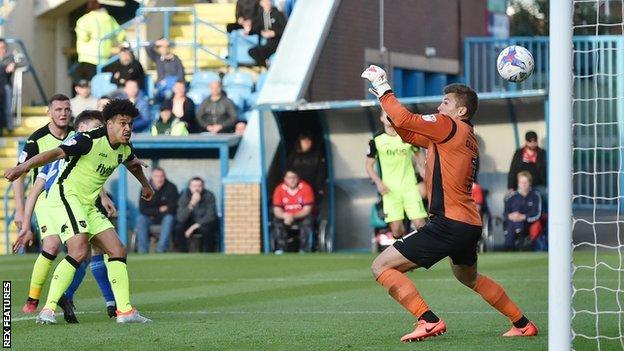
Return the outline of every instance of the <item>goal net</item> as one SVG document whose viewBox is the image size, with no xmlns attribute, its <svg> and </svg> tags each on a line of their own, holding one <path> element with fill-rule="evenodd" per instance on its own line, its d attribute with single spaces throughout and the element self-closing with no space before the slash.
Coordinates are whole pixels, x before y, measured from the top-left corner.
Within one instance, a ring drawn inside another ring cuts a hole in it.
<svg viewBox="0 0 624 351">
<path fill-rule="evenodd" d="M 576 350 L 624 350 L 624 276 L 624 220 L 621 216 L 624 193 L 624 38 L 624 23 L 622 19 L 624 0 L 574 0 L 572 21 L 573 35 L 572 63 L 573 67 L 572 132 L 573 153 L 572 158 L 572 238 L 571 347 Z M 551 39 L 557 36 L 551 29 Z"/>
</svg>

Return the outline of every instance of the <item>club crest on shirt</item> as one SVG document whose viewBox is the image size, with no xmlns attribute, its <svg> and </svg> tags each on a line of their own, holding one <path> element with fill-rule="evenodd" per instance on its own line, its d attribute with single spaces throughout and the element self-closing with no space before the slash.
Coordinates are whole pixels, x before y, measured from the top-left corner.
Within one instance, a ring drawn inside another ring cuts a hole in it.
<svg viewBox="0 0 624 351">
<path fill-rule="evenodd" d="M 86 221 L 79 221 L 79 223 L 81 227 L 86 228 Z"/>
<path fill-rule="evenodd" d="M 426 114 L 428 115 L 423 115 L 422 118 L 424 121 L 431 122 L 436 122 L 436 118 L 435 115 L 431 114 Z"/>
<path fill-rule="evenodd" d="M 77 144 L 77 140 L 74 138 L 70 138 L 72 139 L 69 139 L 63 142 L 62 144 L 66 146 L 72 146 Z"/>
<path fill-rule="evenodd" d="M 43 232 L 44 234 L 47 230 L 47 225 L 46 227 L 45 225 L 41 227 L 42 234 Z"/>
</svg>

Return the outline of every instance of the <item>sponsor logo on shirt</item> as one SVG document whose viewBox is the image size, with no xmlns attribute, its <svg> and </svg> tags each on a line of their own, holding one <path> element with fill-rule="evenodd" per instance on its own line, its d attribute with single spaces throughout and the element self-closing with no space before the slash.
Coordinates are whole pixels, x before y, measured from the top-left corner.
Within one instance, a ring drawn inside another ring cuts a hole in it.
<svg viewBox="0 0 624 351">
<path fill-rule="evenodd" d="M 431 114 L 426 114 L 428 115 L 423 115 L 422 118 L 424 121 L 431 122 L 436 122 L 437 119 L 436 119 L 435 115 Z"/>
</svg>

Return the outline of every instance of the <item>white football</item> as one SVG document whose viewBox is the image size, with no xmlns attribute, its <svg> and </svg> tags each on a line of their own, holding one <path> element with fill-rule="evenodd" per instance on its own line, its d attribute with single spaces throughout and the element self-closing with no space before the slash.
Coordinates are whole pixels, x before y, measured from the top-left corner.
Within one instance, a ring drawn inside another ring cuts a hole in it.
<svg viewBox="0 0 624 351">
<path fill-rule="evenodd" d="M 501 51 L 497 59 L 497 68 L 498 72 L 502 78 L 508 81 L 517 83 L 525 80 L 531 75 L 534 69 L 534 60 L 532 54 L 525 48 L 521 46 L 513 45 L 507 47 Z"/>
</svg>

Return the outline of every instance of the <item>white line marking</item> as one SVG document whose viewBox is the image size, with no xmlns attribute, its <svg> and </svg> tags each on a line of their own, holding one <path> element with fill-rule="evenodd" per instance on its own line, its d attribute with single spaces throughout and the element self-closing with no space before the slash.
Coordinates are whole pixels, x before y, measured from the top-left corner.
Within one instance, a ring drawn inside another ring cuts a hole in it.
<svg viewBox="0 0 624 351">
<path fill-rule="evenodd" d="M 407 314 L 407 312 L 399 311 L 143 311 L 145 315 L 156 314 L 200 315 L 290 315 L 294 314 L 303 315 L 377 315 L 400 314 Z M 500 314 L 496 311 L 436 311 L 438 315 L 451 314 L 461 315 L 468 314 Z M 38 316 L 25 316 L 11 319 L 13 322 L 35 320 Z M 106 315 L 103 311 L 77 311 L 76 315 L 97 314 Z M 547 314 L 547 311 L 540 311 L 538 312 L 526 312 L 526 314 Z M 62 313 L 56 313 L 57 319 L 62 323 Z"/>
</svg>

